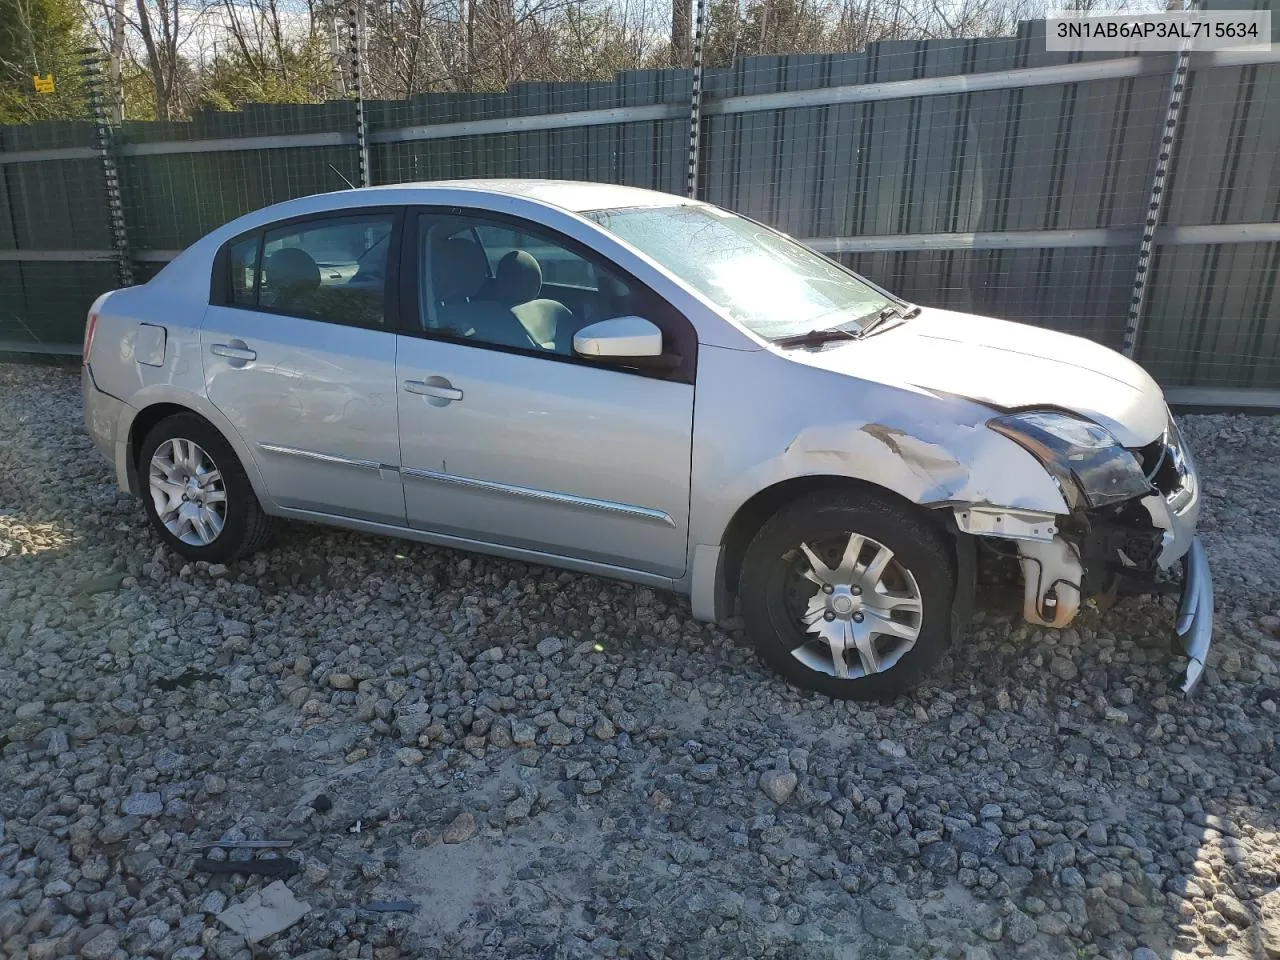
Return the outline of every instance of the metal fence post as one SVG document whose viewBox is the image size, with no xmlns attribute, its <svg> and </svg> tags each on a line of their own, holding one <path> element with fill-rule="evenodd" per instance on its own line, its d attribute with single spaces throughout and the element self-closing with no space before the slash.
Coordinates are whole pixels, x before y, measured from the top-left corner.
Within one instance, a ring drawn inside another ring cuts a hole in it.
<svg viewBox="0 0 1280 960">
<path fill-rule="evenodd" d="M 371 186 L 371 178 L 363 88 L 364 56 L 364 16 L 362 7 L 358 4 L 352 4 L 348 9 L 349 45 L 352 90 L 354 94 L 356 117 L 356 130 L 360 187 Z"/>
<path fill-rule="evenodd" d="M 706 16 L 706 0 L 697 0 L 693 46 L 691 109 L 690 113 L 688 166 L 686 190 L 689 199 L 696 199 L 698 190 L 701 130 L 702 68 L 702 50 L 704 39 Z"/>
<path fill-rule="evenodd" d="M 1138 337 L 1141 327 L 1150 271 L 1153 243 L 1165 200 L 1167 177 L 1176 150 L 1178 127 L 1185 95 L 1191 45 L 1189 37 L 1183 43 L 1176 56 L 1176 61 L 1170 84 L 1169 102 L 1159 139 L 1156 162 L 1151 184 L 1148 207 L 1138 254 L 1138 259 L 1122 349 L 1125 356 L 1132 359 L 1135 354 Z M 1185 9 L 1193 12 L 1198 7 L 1198 0 L 1190 0 Z"/>
<path fill-rule="evenodd" d="M 128 240 L 113 133 L 106 108 L 105 97 L 102 54 L 94 48 L 80 49 L 83 80 L 89 105 L 96 126 L 96 146 L 103 172 L 110 230 L 117 261 L 117 271 L 121 286 L 131 286 L 134 282 L 133 266 L 128 246 Z"/>
</svg>

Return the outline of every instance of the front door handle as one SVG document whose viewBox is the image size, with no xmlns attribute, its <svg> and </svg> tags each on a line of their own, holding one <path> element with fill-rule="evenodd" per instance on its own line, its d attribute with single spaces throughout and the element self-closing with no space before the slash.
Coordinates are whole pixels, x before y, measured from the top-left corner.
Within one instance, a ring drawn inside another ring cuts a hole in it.
<svg viewBox="0 0 1280 960">
<path fill-rule="evenodd" d="M 454 387 L 445 379 L 441 377 L 431 377 L 427 381 L 413 380 L 405 380 L 403 386 L 406 392 L 448 402 L 453 401 L 459 401 L 463 399 L 463 391 Z"/>
<path fill-rule="evenodd" d="M 214 355 L 237 361 L 248 362 L 256 360 L 257 356 L 256 352 L 246 347 L 227 344 L 213 344 L 210 349 Z"/>
</svg>

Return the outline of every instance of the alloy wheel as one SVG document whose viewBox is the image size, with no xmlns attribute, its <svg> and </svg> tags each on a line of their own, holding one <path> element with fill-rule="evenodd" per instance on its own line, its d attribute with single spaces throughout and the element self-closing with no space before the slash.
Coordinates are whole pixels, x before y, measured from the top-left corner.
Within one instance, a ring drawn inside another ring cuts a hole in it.
<svg viewBox="0 0 1280 960">
<path fill-rule="evenodd" d="M 792 656 L 811 669 L 841 679 L 857 679 L 891 669 L 913 648 L 920 634 L 923 603 L 917 580 L 886 545 L 857 533 L 802 544 L 785 559 L 789 564 L 784 595 L 788 610 L 797 627 L 796 637 L 800 642 L 791 649 Z"/>
<path fill-rule="evenodd" d="M 175 438 L 166 440 L 157 447 L 150 461 L 149 474 L 149 490 L 158 518 L 170 534 L 182 542 L 197 547 L 208 546 L 216 540 L 225 526 L 227 511 L 227 492 L 222 474 L 210 456 L 201 446 L 190 440 Z"/>
</svg>

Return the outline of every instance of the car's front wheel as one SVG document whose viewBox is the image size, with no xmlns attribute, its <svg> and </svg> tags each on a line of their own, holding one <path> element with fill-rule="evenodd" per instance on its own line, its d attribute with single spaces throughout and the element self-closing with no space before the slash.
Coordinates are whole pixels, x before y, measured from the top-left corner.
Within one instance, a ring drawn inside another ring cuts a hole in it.
<svg viewBox="0 0 1280 960">
<path fill-rule="evenodd" d="M 181 556 L 194 561 L 226 563 L 252 553 L 266 541 L 272 524 L 258 501 L 243 467 L 230 445 L 212 425 L 195 414 L 175 414 L 154 426 L 139 449 L 139 472 L 144 484 L 144 503 L 149 518 L 162 539 Z"/>
<path fill-rule="evenodd" d="M 956 583 L 953 554 L 940 530 L 913 510 L 873 493 L 828 491 L 791 502 L 766 521 L 747 548 L 741 568 L 739 595 L 744 621 L 762 659 L 796 685 L 842 699 L 891 699 L 915 685 L 928 674 L 947 649 Z"/>
</svg>

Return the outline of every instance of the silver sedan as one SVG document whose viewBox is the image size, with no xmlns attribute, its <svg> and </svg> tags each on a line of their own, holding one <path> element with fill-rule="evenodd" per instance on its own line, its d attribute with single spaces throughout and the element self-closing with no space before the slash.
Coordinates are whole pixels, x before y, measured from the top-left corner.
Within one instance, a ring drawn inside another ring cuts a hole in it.
<svg viewBox="0 0 1280 960">
<path fill-rule="evenodd" d="M 1195 532 L 1200 494 L 1194 465 L 1157 385 L 1141 368 L 1102 345 L 1040 328 L 913 305 L 772 229 L 709 204 L 638 189 L 589 183 L 494 180 L 397 185 L 301 198 L 251 213 L 216 230 L 184 251 L 147 284 L 101 295 L 87 317 L 83 372 L 86 424 L 124 489 L 140 497 L 159 538 L 187 559 L 229 563 L 262 547 L 278 518 L 306 520 L 562 567 L 688 594 L 695 618 L 744 624 L 763 659 L 795 683 L 836 697 L 889 698 L 918 682 L 963 632 L 973 598 L 978 548 L 1003 554 L 1022 571 L 1026 620 L 1061 629 L 1090 597 L 1154 589 L 1162 569 L 1183 567 L 1182 601 L 1175 629 L 1189 658 L 1183 688 L 1195 686 L 1209 649 L 1213 598 L 1207 565 Z"/>
</svg>

